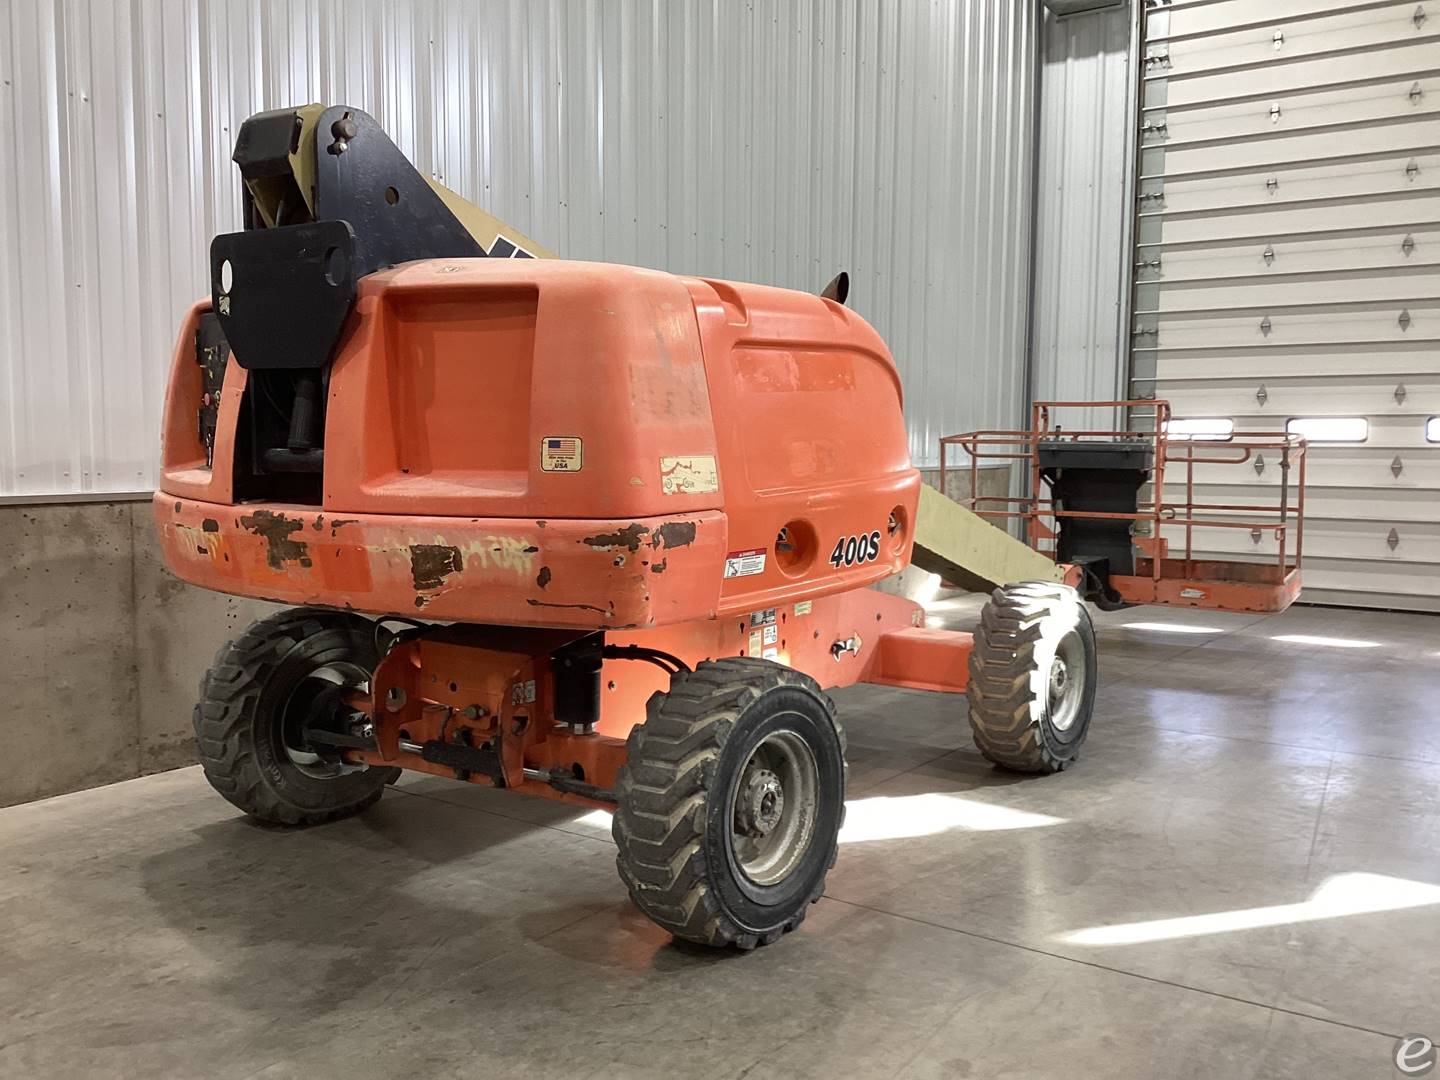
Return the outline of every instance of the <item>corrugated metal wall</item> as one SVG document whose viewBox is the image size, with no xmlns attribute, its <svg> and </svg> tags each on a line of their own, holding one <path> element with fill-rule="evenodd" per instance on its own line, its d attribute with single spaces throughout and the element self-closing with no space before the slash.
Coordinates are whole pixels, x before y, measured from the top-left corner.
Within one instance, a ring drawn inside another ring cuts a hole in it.
<svg viewBox="0 0 1440 1080">
<path fill-rule="evenodd" d="M 1128 208 L 1125 190 L 1133 150 L 1131 118 L 1134 103 L 1129 61 L 1134 18 L 1127 5 L 1059 19 L 1047 13 L 1043 34 L 1033 347 L 1033 397 L 1038 400 L 1105 400 L 1123 396 L 1126 229 Z M 1077 410 L 1059 419 L 1066 426 L 1107 426 L 1119 419 L 1113 410 Z"/>
<path fill-rule="evenodd" d="M 180 310 L 205 289 L 204 255 L 211 235 L 239 225 L 238 180 L 228 160 L 237 124 L 254 111 L 313 100 L 352 103 L 373 113 L 418 166 L 563 254 L 817 290 L 838 268 L 852 271 L 852 303 L 887 336 L 904 373 L 915 458 L 929 461 L 941 433 L 1016 422 L 1022 412 L 1036 27 L 1035 5 L 1004 0 L 886 3 L 858 0 L 448 2 L 7 0 L 0 12 L 0 497 L 145 490 L 153 484 L 161 389 Z"/>
</svg>

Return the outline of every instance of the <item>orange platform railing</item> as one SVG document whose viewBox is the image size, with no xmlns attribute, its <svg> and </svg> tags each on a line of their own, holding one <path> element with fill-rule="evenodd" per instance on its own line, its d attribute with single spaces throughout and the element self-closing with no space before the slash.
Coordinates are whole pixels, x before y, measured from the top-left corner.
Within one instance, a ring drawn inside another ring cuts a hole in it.
<svg viewBox="0 0 1440 1080">
<path fill-rule="evenodd" d="M 1306 442 L 1302 436 L 1271 432 L 1235 432 L 1215 437 L 1171 434 L 1173 415 L 1169 403 L 1160 399 L 1091 402 L 1051 401 L 1034 403 L 1030 430 L 982 430 L 940 439 L 940 487 L 946 488 L 953 447 L 964 452 L 970 489 L 956 500 L 1003 529 L 1017 520 L 1030 547 L 1054 557 L 1059 525 L 1066 518 L 1129 520 L 1132 542 L 1139 553 L 1133 575 L 1110 576 L 1110 598 L 1132 603 L 1171 603 L 1239 610 L 1282 610 L 1298 595 L 1304 533 Z M 1152 463 L 1148 486 L 1133 513 L 1075 510 L 1059 506 L 1047 493 L 1040 460 L 1040 446 L 1062 441 L 1132 442 L 1149 450 Z M 1196 467 L 1266 464 L 1265 455 L 1273 455 L 1281 476 L 1273 500 L 1262 503 L 1239 503 L 1197 498 Z M 1195 533 L 1199 528 L 1246 529 L 1257 540 L 1269 533 L 1278 542 L 1274 560 L 1196 558 Z M 1129 429 L 1063 429 L 1054 422 L 1061 409 L 1124 408 Z M 982 469 L 1021 462 L 1028 485 L 1023 494 L 981 494 Z M 1166 532 L 1183 534 L 1183 550 L 1173 553 Z"/>
</svg>

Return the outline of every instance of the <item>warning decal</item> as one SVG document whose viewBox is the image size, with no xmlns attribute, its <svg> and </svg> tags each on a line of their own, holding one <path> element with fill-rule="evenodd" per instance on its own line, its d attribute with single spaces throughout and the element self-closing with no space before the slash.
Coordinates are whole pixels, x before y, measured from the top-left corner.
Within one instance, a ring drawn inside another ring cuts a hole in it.
<svg viewBox="0 0 1440 1080">
<path fill-rule="evenodd" d="M 548 436 L 541 441 L 541 467 L 544 472 L 579 472 L 583 465 L 583 447 L 581 438 L 564 436 Z"/>
<path fill-rule="evenodd" d="M 766 552 L 764 548 L 732 552 L 726 556 L 723 578 L 728 579 L 761 574 L 765 570 Z"/>
<path fill-rule="evenodd" d="M 687 456 L 661 457 L 660 463 L 661 490 L 664 495 L 713 493 L 719 490 L 717 469 L 714 455 L 691 455 Z"/>
</svg>

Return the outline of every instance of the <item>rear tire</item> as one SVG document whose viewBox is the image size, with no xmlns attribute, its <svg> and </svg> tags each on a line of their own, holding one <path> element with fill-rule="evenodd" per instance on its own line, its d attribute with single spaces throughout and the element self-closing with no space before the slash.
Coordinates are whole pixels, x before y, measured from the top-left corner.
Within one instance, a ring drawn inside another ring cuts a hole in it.
<svg viewBox="0 0 1440 1080">
<path fill-rule="evenodd" d="M 668 693 L 655 693 L 647 704 L 647 720 L 632 730 L 617 782 L 618 805 L 613 824 L 619 873 L 636 905 L 652 920 L 679 938 L 709 946 L 747 949 L 770 944 L 802 922 L 810 905 L 818 900 L 837 853 L 837 838 L 844 814 L 845 774 L 844 742 L 833 704 L 809 676 L 772 662 L 750 658 L 726 658 L 674 676 Z"/>
<path fill-rule="evenodd" d="M 379 659 L 372 621 L 354 614 L 315 608 L 300 608 L 275 613 L 259 621 L 222 648 L 202 683 L 194 718 L 199 760 L 210 783 L 223 797 L 252 817 L 278 825 L 301 826 L 318 824 L 354 814 L 378 801 L 386 783 L 398 777 L 399 769 L 347 766 L 308 750 L 300 733 L 305 708 L 318 694 L 336 686 L 358 686 L 367 682 Z"/>
<path fill-rule="evenodd" d="M 1078 592 L 1067 585 L 1045 582 L 1026 582 L 995 590 L 983 610 L 969 662 L 969 718 L 976 746 L 988 760 L 1000 767 L 1019 772 L 1048 774 L 1062 770 L 1077 760 L 1091 720 L 1097 683 L 1096 642 L 1090 615 Z"/>
</svg>

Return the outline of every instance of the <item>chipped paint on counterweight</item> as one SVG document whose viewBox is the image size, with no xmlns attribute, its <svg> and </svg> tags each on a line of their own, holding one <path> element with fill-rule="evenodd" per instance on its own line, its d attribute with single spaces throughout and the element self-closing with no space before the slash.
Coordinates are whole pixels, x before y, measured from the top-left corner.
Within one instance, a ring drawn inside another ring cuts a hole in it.
<svg viewBox="0 0 1440 1080">
<path fill-rule="evenodd" d="M 297 562 L 308 569 L 312 564 L 305 541 L 292 539 L 293 535 L 306 527 L 302 520 L 289 518 L 284 515 L 265 510 L 258 510 L 252 514 L 240 517 L 240 525 L 250 532 L 265 539 L 267 546 L 267 563 L 272 569 L 283 570 L 287 562 Z"/>
</svg>

